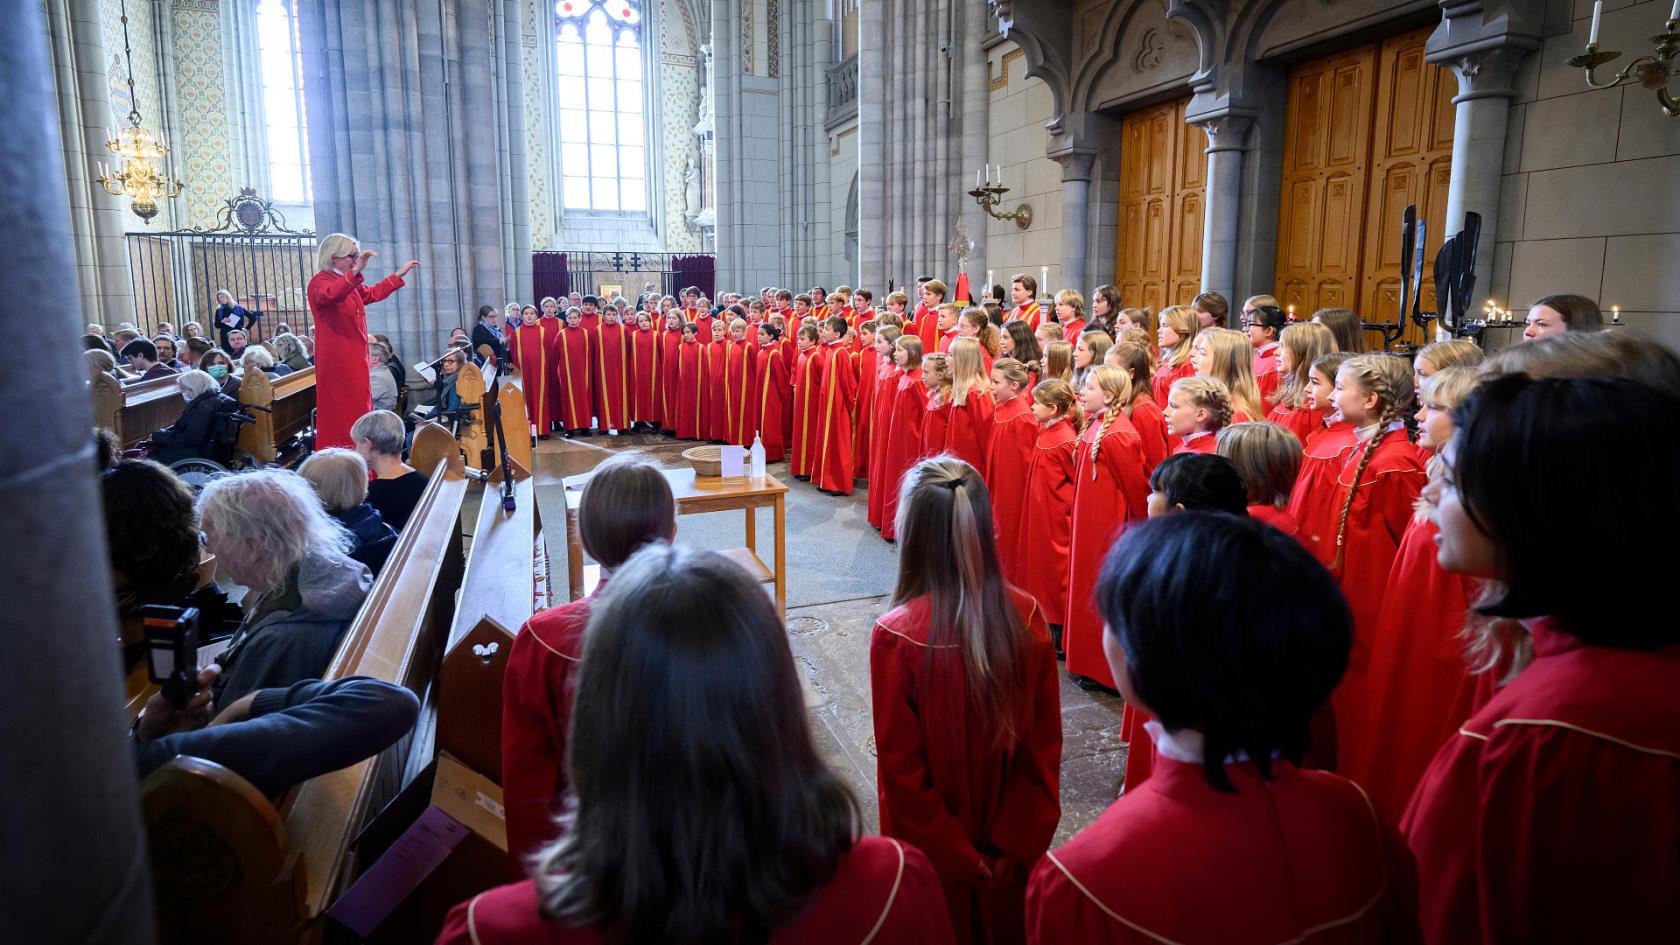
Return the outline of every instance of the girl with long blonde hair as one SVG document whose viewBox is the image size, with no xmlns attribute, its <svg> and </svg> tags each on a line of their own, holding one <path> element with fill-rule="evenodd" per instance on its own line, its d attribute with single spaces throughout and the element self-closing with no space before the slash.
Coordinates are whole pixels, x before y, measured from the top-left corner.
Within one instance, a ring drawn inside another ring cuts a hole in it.
<svg viewBox="0 0 1680 945">
<path fill-rule="evenodd" d="M 1234 422 L 1249 422 L 1261 419 L 1266 415 L 1253 370 L 1253 346 L 1245 333 L 1233 329 L 1217 328 L 1201 331 L 1194 341 L 1193 357 L 1199 374 L 1216 378 L 1224 382 L 1231 396 L 1235 413 Z"/>
<path fill-rule="evenodd" d="M 1160 353 L 1159 366 L 1151 382 L 1153 395 L 1157 403 L 1165 404 L 1172 383 L 1181 378 L 1191 376 L 1196 372 L 1191 358 L 1195 336 L 1200 332 L 1200 317 L 1192 307 L 1179 305 L 1166 308 L 1160 314 L 1157 342 Z"/>
<path fill-rule="evenodd" d="M 987 445 L 991 431 L 995 404 L 980 341 L 974 337 L 960 337 L 953 342 L 949 355 L 952 378 L 950 423 L 943 451 L 970 464 L 985 477 Z"/>
</svg>

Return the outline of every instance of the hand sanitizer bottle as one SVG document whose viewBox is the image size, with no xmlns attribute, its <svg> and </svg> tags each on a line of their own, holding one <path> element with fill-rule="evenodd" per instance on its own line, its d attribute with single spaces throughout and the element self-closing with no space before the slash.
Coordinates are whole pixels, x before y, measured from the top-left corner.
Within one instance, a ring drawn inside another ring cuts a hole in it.
<svg viewBox="0 0 1680 945">
<path fill-rule="evenodd" d="M 767 476 L 765 450 L 760 437 L 756 434 L 749 453 L 750 459 L 750 479 L 761 480 Z"/>
</svg>

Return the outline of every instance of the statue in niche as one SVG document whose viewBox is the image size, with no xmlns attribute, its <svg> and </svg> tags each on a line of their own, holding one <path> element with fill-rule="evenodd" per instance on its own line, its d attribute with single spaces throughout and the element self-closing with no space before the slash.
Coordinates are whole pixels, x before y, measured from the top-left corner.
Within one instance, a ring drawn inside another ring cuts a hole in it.
<svg viewBox="0 0 1680 945">
<path fill-rule="evenodd" d="M 683 177 L 684 183 L 685 213 L 692 222 L 702 209 L 701 200 L 700 175 L 699 169 L 694 159 L 691 155 L 686 159 Z"/>
</svg>

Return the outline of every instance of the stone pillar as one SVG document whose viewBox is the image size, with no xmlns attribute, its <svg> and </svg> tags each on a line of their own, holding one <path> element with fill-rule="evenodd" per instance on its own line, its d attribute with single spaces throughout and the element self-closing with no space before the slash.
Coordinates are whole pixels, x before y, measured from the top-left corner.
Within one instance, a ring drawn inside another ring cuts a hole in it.
<svg viewBox="0 0 1680 945">
<path fill-rule="evenodd" d="M 1514 69 L 1528 49 L 1495 49 L 1455 57 L 1440 63 L 1452 70 L 1458 81 L 1459 93 L 1453 100 L 1455 111 L 1454 145 L 1445 217 L 1439 222 L 1440 232 L 1451 236 L 1463 227 L 1466 211 L 1481 214 L 1481 229 L 1475 273 L 1477 286 L 1486 294 L 1491 278 L 1498 219 L 1510 103 L 1515 94 L 1512 84 Z M 1438 225 L 1430 220 L 1432 231 Z"/>
<path fill-rule="evenodd" d="M 877 303 L 884 307 L 887 281 L 889 275 L 887 257 L 887 155 L 885 135 L 887 128 L 887 74 L 893 45 L 886 41 L 887 0 L 858 0 L 858 145 L 859 161 L 858 176 L 860 284 L 871 287 L 877 294 Z"/>
<path fill-rule="evenodd" d="M 1097 151 L 1091 149 L 1075 148 L 1049 155 L 1062 166 L 1062 195 L 1063 199 L 1062 222 L 1061 288 L 1070 288 L 1083 293 L 1089 293 L 1087 262 L 1089 255 L 1091 173 Z M 1054 295 L 1050 286 L 1040 286 L 1040 295 Z"/>
<path fill-rule="evenodd" d="M 8 307 L 4 322 L 48 345 L 45 370 L 0 372 L 0 402 L 28 412 L 27 429 L 0 451 L 0 528 L 8 538 L 0 557 L 0 594 L 6 605 L 0 636 L 11 644 L 0 666 L 0 754 L 7 769 L 6 900 L 12 906 L 0 911 L 0 942 L 149 944 L 154 938 L 149 872 L 131 751 L 126 742 L 116 625 L 89 434 L 91 413 L 77 341 L 86 318 L 79 300 L 60 125 L 42 3 L 4 3 L 0 16 L 0 101 L 7 102 L 7 132 L 0 140 L 0 231 L 26 238 L 31 250 L 0 259 L 0 277 L 13 297 L 33 304 Z M 74 34 L 81 42 L 96 42 L 98 24 L 89 1 Z M 70 74 L 59 60 L 58 76 L 70 80 L 61 94 L 73 96 L 85 74 Z M 65 26 L 64 7 L 55 5 L 54 26 Z M 61 50 L 72 34 L 54 33 L 53 41 Z"/>
<path fill-rule="evenodd" d="M 1208 137 L 1206 198 L 1204 206 L 1202 290 L 1218 292 L 1233 300 L 1237 298 L 1237 261 L 1245 140 L 1252 122 L 1249 117 L 1227 113 L 1198 122 Z"/>
<path fill-rule="evenodd" d="M 963 17 L 960 27 L 962 37 L 959 47 L 961 59 L 962 132 L 961 163 L 956 169 L 962 214 L 970 241 L 969 268 L 971 291 L 977 299 L 984 290 L 983 279 L 986 270 L 988 217 L 975 200 L 967 195 L 971 176 L 986 164 L 988 155 L 990 96 L 988 60 L 985 41 L 995 24 L 990 12 L 979 4 L 967 4 L 959 8 Z"/>
<path fill-rule="evenodd" d="M 521 7 L 519 0 L 501 0 L 496 36 L 500 39 L 500 54 L 496 59 L 500 91 L 499 116 L 504 133 L 501 165 L 508 176 L 502 199 L 504 208 L 503 239 L 505 300 L 510 301 L 524 297 L 533 287 L 532 252 L 529 200 L 529 181 L 522 65 L 524 52 Z"/>
</svg>

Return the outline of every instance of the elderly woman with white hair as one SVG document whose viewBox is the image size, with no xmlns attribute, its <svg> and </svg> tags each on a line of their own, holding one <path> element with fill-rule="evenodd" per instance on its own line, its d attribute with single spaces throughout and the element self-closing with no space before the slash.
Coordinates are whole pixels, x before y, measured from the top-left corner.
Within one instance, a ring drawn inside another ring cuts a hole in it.
<svg viewBox="0 0 1680 945">
<path fill-rule="evenodd" d="M 245 348 L 239 360 L 242 371 L 247 374 L 253 371 L 261 371 L 272 379 L 292 373 L 292 369 L 282 364 L 277 364 L 273 356 L 264 348 L 253 345 Z"/>
<path fill-rule="evenodd" d="M 182 459 L 208 455 L 219 428 L 218 415 L 226 415 L 238 409 L 238 402 L 221 392 L 219 383 L 206 372 L 194 369 L 181 374 L 175 383 L 187 404 L 183 412 L 173 425 L 150 434 L 152 443 L 160 447 L 150 458 L 166 465 Z"/>
<path fill-rule="evenodd" d="M 264 469 L 215 479 L 206 485 L 197 502 L 201 539 L 230 579 L 248 589 L 244 604 L 247 617 L 218 661 L 223 670 L 213 687 L 216 705 L 226 706 L 255 690 L 286 686 L 322 675 L 373 582 L 368 568 L 347 556 L 354 543 L 349 533 L 328 514 L 308 482 L 294 471 Z"/>
<path fill-rule="evenodd" d="M 371 409 L 367 355 L 368 334 L 365 305 L 382 300 L 404 285 L 403 277 L 419 265 L 411 259 L 390 276 L 371 286 L 365 284 L 363 271 L 376 252 L 362 249 L 353 237 L 336 232 L 321 239 L 318 251 L 318 270 L 307 286 L 307 301 L 316 325 L 316 446 L 321 447 L 350 447 L 350 424 Z"/>
</svg>

